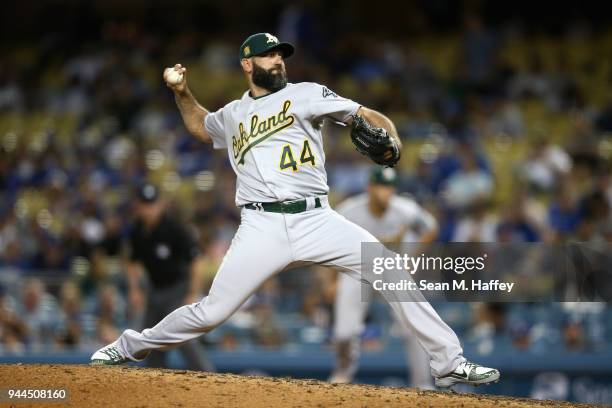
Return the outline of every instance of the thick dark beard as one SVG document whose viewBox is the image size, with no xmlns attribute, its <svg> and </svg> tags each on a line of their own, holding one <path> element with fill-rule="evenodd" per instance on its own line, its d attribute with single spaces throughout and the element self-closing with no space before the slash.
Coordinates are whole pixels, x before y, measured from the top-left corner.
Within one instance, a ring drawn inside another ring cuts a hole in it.
<svg viewBox="0 0 612 408">
<path fill-rule="evenodd" d="M 271 68 L 270 70 L 266 70 L 260 66 L 253 62 L 252 80 L 255 85 L 259 87 L 267 90 L 273 93 L 279 90 L 284 88 L 287 84 L 287 79 L 286 72 L 279 67 L 278 69 L 279 73 L 272 73 L 271 71 L 276 68 Z"/>
</svg>

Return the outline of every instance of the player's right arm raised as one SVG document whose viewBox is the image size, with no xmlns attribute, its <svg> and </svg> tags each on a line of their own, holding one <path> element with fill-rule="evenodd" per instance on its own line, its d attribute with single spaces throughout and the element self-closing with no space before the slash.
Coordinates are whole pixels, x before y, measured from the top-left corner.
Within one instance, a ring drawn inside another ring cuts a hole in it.
<svg viewBox="0 0 612 408">
<path fill-rule="evenodd" d="M 180 112 L 186 127 L 191 134 L 206 143 L 212 143 L 212 138 L 206 131 L 204 125 L 204 119 L 209 112 L 202 106 L 197 101 L 187 86 L 186 72 L 186 68 L 180 64 L 176 64 L 172 69 L 183 74 L 181 81 L 175 84 L 169 82 L 165 70 L 164 79 L 168 87 L 173 90 L 175 96 L 175 100 Z"/>
</svg>

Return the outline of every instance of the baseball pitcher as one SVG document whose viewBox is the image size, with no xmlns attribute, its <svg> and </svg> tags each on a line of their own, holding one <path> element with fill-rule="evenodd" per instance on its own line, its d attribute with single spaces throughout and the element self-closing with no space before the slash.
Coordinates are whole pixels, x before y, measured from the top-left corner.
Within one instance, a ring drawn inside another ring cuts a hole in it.
<svg viewBox="0 0 612 408">
<path fill-rule="evenodd" d="M 215 112 L 210 112 L 199 104 L 187 86 L 187 69 L 179 64 L 164 73 L 165 80 L 174 93 L 176 102 L 187 128 L 195 137 L 217 149 L 227 149 L 229 161 L 237 177 L 236 205 L 241 208 L 241 223 L 215 277 L 208 295 L 198 302 L 180 307 L 152 327 L 139 332 L 128 329 L 114 342 L 95 352 L 90 359 L 93 364 L 117 364 L 144 359 L 151 350 L 164 350 L 180 345 L 220 326 L 268 278 L 296 264 L 313 263 L 338 268 L 357 279 L 362 278 L 361 242 L 378 242 L 372 234 L 350 222 L 330 208 L 327 198 L 328 189 L 321 129 L 324 120 L 328 119 L 351 126 L 351 137 L 357 149 L 380 165 L 393 166 L 400 158 L 401 144 L 393 123 L 384 115 L 338 95 L 327 87 L 314 83 L 288 83 L 284 61 L 294 53 L 294 47 L 267 33 L 258 33 L 247 38 L 239 49 L 240 63 L 249 87 L 240 100 L 233 101 Z M 437 385 L 447 387 L 456 383 L 483 384 L 499 380 L 499 371 L 469 362 L 465 359 L 457 336 L 440 318 L 428 302 L 389 302 L 398 318 L 414 333 L 430 358 L 430 368 Z"/>
</svg>

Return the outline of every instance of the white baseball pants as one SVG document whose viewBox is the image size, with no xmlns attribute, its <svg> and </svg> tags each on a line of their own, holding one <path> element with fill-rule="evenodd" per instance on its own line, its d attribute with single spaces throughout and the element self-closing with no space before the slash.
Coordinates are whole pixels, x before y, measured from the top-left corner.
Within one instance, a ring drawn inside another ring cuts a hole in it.
<svg viewBox="0 0 612 408">
<path fill-rule="evenodd" d="M 314 199 L 309 199 L 308 210 L 298 214 L 285 214 L 242 209 L 241 223 L 215 277 L 208 295 L 199 302 L 183 306 L 173 311 L 153 327 L 141 331 L 125 330 L 118 340 L 119 346 L 128 358 L 137 361 L 143 358 L 152 350 L 163 350 L 178 346 L 215 328 L 229 318 L 262 283 L 272 276 L 296 264 L 316 263 L 341 269 L 356 279 L 361 279 L 361 242 L 377 242 L 376 238 L 364 229 L 350 222 L 329 207 L 326 197 L 321 197 L 322 208 L 314 208 Z M 429 356 L 432 376 L 442 376 L 452 371 L 464 360 L 458 338 L 427 302 L 392 302 L 390 304 L 397 317 L 416 337 Z"/>
</svg>

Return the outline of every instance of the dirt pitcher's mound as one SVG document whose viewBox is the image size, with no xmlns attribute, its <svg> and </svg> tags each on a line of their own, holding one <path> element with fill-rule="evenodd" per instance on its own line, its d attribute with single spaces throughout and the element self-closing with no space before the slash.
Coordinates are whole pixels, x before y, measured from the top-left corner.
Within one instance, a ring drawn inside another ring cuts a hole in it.
<svg viewBox="0 0 612 408">
<path fill-rule="evenodd" d="M 26 406 L 133 407 L 329 407 L 337 406 L 374 407 L 497 407 L 564 407 L 587 406 L 555 402 L 544 402 L 530 400 L 444 392 L 420 392 L 410 389 L 355 385 L 332 385 L 319 381 L 204 373 L 189 371 L 149 369 L 132 367 L 113 367 L 77 365 L 19 365 L 0 365 L 0 387 L 4 395 L 0 397 L 0 406 L 20 408 Z M 64 389 L 68 391 L 66 399 L 60 402 L 18 399 L 7 400 L 7 389 Z"/>
</svg>

